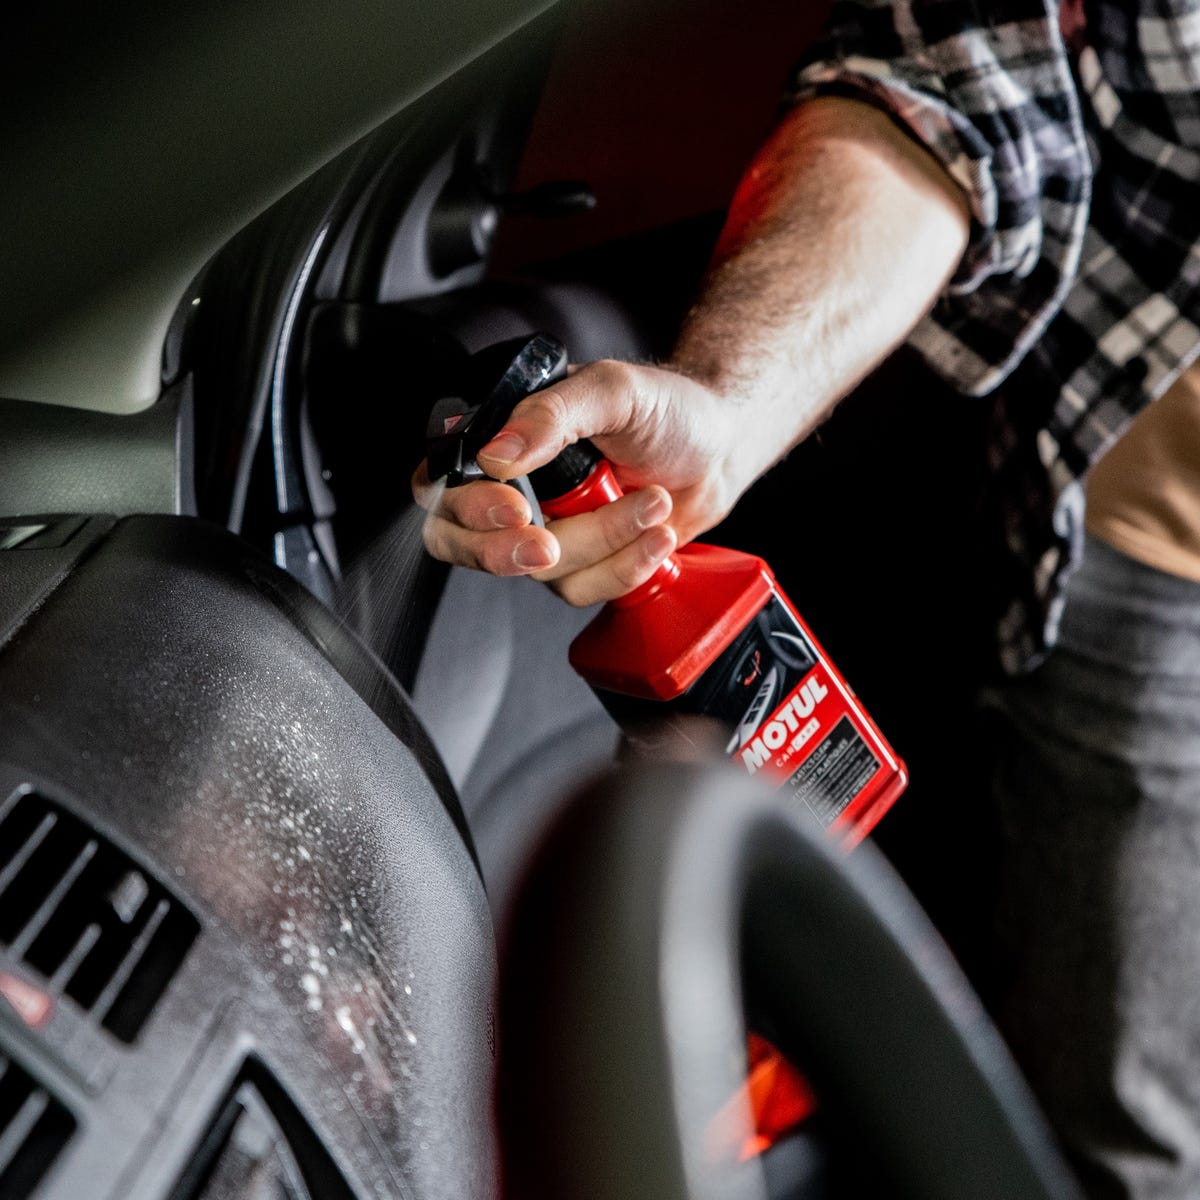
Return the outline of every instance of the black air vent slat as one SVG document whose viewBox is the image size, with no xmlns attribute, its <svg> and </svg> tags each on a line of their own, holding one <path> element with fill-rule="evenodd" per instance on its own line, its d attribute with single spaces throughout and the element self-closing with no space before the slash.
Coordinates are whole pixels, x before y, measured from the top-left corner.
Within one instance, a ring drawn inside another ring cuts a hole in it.
<svg viewBox="0 0 1200 1200">
<path fill-rule="evenodd" d="M 0 1055 L 0 1196 L 7 1200 L 28 1200 L 75 1130 L 75 1122 L 68 1110 L 42 1087 L 17 1064 Z"/>
<path fill-rule="evenodd" d="M 0 857 L 13 845 L 20 846 L 0 868 L 0 946 L 47 981 L 48 990 L 69 998 L 119 1039 L 132 1042 L 180 965 L 200 929 L 194 916 L 156 880 L 73 813 L 36 794 L 26 792 L 0 810 Z"/>
<path fill-rule="evenodd" d="M 161 927 L 170 909 L 170 903 L 164 899 L 159 901 L 138 937 L 119 964 L 102 992 L 95 1002 L 93 1010 L 98 1019 L 103 1019 L 108 1013 L 119 993 L 143 958 L 150 943 Z"/>
<path fill-rule="evenodd" d="M 90 924 L 85 929 L 68 954 L 62 961 L 49 980 L 52 989 L 61 993 L 65 984 L 70 981 L 81 964 L 99 939 L 101 932 L 99 925 Z"/>
<path fill-rule="evenodd" d="M 195 919 L 185 910 L 173 903 L 153 930 L 145 950 L 138 958 L 102 1022 L 114 1035 L 125 1041 L 132 1041 L 146 1014 L 153 1008 L 169 984 L 198 929 Z"/>
<path fill-rule="evenodd" d="M 36 1124 L 46 1110 L 50 1102 L 46 1093 L 39 1090 L 30 1093 L 0 1136 L 0 1173 L 10 1166 L 21 1148 L 26 1143 Z"/>
<path fill-rule="evenodd" d="M 90 839 L 72 859 L 29 918 L 25 922 L 19 934 L 11 941 L 10 950 L 16 957 L 24 957 L 35 939 L 58 909 L 63 899 L 95 854 L 99 845 Z M 54 880 L 52 876 L 43 882 L 50 883 Z"/>
<path fill-rule="evenodd" d="M 15 840 L 20 837 L 20 830 L 14 830 L 11 835 L 13 839 L 11 844 L 12 856 L 0 871 L 0 892 L 4 891 L 38 848 L 56 824 L 56 819 L 53 814 L 46 814 L 23 840 Z M 5 821 L 6 840 L 10 836 Z M 13 824 L 18 824 L 14 819 Z"/>
</svg>

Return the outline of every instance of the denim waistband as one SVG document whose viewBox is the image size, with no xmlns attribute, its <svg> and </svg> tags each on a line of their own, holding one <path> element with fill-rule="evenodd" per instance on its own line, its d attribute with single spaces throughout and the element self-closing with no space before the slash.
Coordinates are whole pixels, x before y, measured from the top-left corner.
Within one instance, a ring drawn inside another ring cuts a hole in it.
<svg viewBox="0 0 1200 1200">
<path fill-rule="evenodd" d="M 1080 566 L 1067 584 L 1067 599 L 1059 634 L 1059 647 L 1137 674 L 1200 678 L 1200 584 L 1142 564 L 1094 538 L 1088 536 Z"/>
</svg>

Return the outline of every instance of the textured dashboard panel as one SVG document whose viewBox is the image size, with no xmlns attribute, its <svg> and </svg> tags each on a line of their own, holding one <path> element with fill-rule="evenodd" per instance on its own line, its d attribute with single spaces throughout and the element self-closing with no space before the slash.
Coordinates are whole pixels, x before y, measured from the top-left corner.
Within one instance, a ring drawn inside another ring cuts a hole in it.
<svg viewBox="0 0 1200 1200">
<path fill-rule="evenodd" d="M 67 1002 L 40 1020 L 0 1003 L 0 1033 L 17 1037 L 81 1125 L 41 1196 L 158 1197 L 181 1176 L 251 1058 L 262 1066 L 357 1196 L 491 1196 L 496 1174 L 490 1116 L 493 937 L 483 890 L 445 772 L 399 690 L 328 612 L 288 578 L 225 531 L 186 518 L 132 518 L 117 523 L 0 646 L 0 797 L 31 790 L 140 863 L 196 916 L 200 930 L 134 1044 L 126 1045 Z M 36 992 L 43 976 L 0 950 L 0 970 Z"/>
</svg>

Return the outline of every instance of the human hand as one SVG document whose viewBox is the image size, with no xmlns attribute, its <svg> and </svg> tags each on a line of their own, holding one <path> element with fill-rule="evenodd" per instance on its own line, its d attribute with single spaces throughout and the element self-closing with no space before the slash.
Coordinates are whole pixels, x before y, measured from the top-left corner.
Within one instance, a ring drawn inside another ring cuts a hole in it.
<svg viewBox="0 0 1200 1200">
<path fill-rule="evenodd" d="M 746 449 L 754 444 L 753 429 L 738 428 L 745 412 L 739 403 L 676 371 L 602 360 L 577 369 L 568 378 L 521 401 L 500 433 L 477 455 L 481 467 L 497 481 L 511 480 L 549 462 L 568 444 L 587 436 L 611 463 L 618 482 L 630 494 L 591 513 L 551 521 L 544 530 L 530 524 L 529 502 L 513 487 L 489 479 L 441 492 L 430 483 L 423 463 L 412 482 L 419 503 L 432 510 L 425 526 L 425 543 L 431 554 L 445 561 L 502 575 L 529 575 L 548 584 L 569 603 L 584 606 L 625 594 L 647 580 L 675 547 L 717 524 L 762 467 Z"/>
</svg>

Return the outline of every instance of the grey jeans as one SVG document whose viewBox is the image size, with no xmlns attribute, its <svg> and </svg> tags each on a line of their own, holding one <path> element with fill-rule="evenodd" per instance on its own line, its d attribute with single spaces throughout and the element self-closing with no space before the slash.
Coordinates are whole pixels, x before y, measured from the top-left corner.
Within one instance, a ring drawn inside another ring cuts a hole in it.
<svg viewBox="0 0 1200 1200">
<path fill-rule="evenodd" d="M 1059 645 L 1040 671 L 987 697 L 997 732 L 996 800 L 1003 834 L 996 1016 L 1092 1197 L 1161 1200 L 1200 1197 L 1200 585 L 1145 567 L 1092 539 L 1071 585 Z"/>
</svg>

